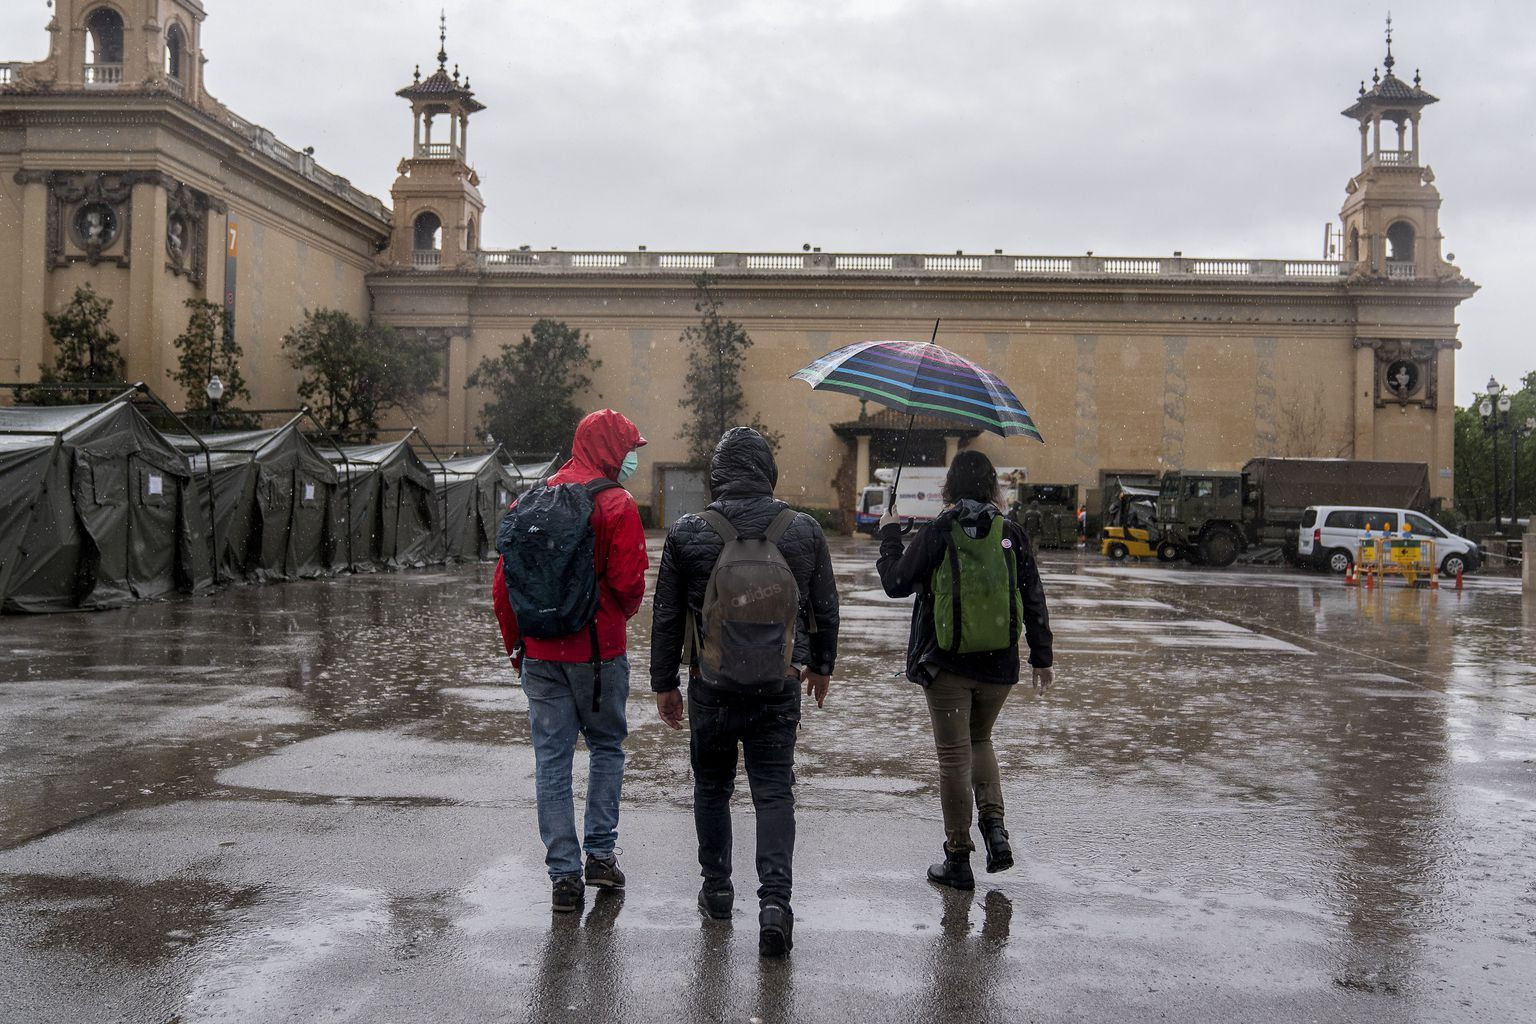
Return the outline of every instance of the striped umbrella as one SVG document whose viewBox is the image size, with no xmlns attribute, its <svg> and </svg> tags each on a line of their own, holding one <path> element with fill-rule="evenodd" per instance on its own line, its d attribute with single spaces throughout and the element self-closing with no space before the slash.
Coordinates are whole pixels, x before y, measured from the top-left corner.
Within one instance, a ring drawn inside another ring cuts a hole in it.
<svg viewBox="0 0 1536 1024">
<path fill-rule="evenodd" d="M 840 392 L 909 412 L 909 427 L 890 495 L 893 504 L 914 420 L 919 413 L 965 423 L 1004 436 L 1026 436 L 1044 444 L 1043 436 L 1018 398 L 996 375 L 938 344 L 895 340 L 878 340 L 853 343 L 836 349 L 793 374 L 792 378 L 808 381 L 814 389 Z"/>
</svg>

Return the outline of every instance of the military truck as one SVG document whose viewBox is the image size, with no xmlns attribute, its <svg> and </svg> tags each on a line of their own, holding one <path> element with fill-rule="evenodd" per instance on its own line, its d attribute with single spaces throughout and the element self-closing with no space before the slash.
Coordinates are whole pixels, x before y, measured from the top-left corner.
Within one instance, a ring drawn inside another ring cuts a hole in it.
<svg viewBox="0 0 1536 1024">
<path fill-rule="evenodd" d="M 1008 509 L 1010 515 L 1026 532 L 1037 549 L 1074 549 L 1078 544 L 1077 508 L 1078 487 L 1074 484 L 1040 484 L 1018 482 L 1003 487 L 1003 506 Z"/>
<path fill-rule="evenodd" d="M 1161 479 L 1157 504 L 1157 524 L 1162 541 L 1175 545 L 1180 554 L 1194 563 L 1226 567 L 1241 557 L 1254 562 L 1296 561 L 1296 536 L 1303 511 L 1310 505 L 1352 504 L 1429 510 L 1429 471 L 1425 463 L 1387 462 L 1335 459 L 1255 458 L 1246 463 L 1241 471 L 1167 471 Z"/>
</svg>

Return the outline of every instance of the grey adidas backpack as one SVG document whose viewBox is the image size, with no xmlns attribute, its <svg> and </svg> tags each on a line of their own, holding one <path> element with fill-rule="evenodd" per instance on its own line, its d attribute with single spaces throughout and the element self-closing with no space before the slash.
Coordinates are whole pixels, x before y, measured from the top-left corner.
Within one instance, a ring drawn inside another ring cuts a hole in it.
<svg viewBox="0 0 1536 1024">
<path fill-rule="evenodd" d="M 792 662 L 800 604 L 798 583 L 778 546 L 797 512 L 787 507 L 779 513 L 761 538 L 743 538 L 724 516 L 710 509 L 700 515 L 725 541 L 708 580 L 698 627 L 689 616 L 689 657 L 697 649 L 703 679 L 712 685 L 742 693 L 763 693 L 780 689 L 792 674 Z"/>
</svg>

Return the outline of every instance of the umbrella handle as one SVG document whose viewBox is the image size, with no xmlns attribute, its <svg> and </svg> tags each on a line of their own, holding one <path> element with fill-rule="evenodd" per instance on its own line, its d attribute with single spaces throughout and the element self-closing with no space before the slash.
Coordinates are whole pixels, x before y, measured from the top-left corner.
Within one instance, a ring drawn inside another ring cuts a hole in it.
<svg viewBox="0 0 1536 1024">
<path fill-rule="evenodd" d="M 915 527 L 915 518 L 911 517 L 907 517 L 905 524 L 900 529 L 900 533 L 904 535 L 910 533 Z"/>
</svg>

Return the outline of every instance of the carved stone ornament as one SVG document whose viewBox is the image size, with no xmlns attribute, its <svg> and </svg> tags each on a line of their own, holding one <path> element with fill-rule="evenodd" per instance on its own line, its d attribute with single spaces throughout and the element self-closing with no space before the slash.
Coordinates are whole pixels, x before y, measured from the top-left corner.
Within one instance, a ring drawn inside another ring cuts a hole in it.
<svg viewBox="0 0 1536 1024">
<path fill-rule="evenodd" d="M 17 170 L 13 179 L 19 184 L 46 184 L 48 188 L 46 265 L 51 269 L 82 262 L 94 265 L 105 262 L 128 268 L 132 226 L 132 191 L 135 185 L 150 183 L 169 192 L 166 236 L 167 268 L 200 284 L 205 280 L 207 259 L 206 227 L 209 210 L 222 211 L 226 205 L 160 171 L 90 172 L 29 170 Z"/>
<path fill-rule="evenodd" d="M 211 208 L 222 207 L 199 190 L 178 182 L 168 189 L 165 248 L 167 258 L 166 269 L 175 274 L 185 274 L 194 284 L 202 285 L 206 279 L 208 257 L 207 253 L 208 213 Z"/>
<path fill-rule="evenodd" d="M 1374 344 L 1376 384 L 1374 405 L 1379 408 L 1392 404 L 1435 409 L 1437 405 L 1438 374 L 1437 343 L 1433 341 L 1382 340 Z"/>
</svg>

